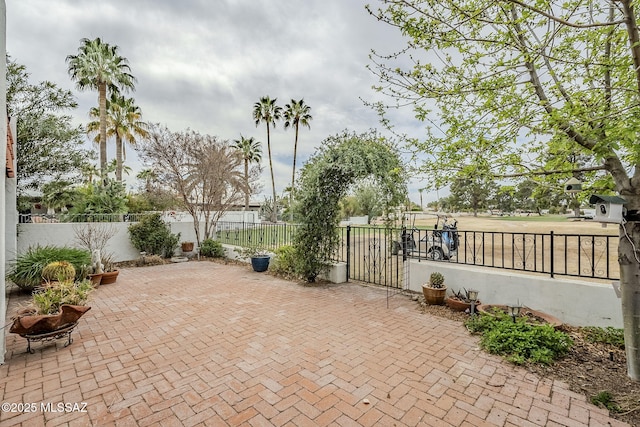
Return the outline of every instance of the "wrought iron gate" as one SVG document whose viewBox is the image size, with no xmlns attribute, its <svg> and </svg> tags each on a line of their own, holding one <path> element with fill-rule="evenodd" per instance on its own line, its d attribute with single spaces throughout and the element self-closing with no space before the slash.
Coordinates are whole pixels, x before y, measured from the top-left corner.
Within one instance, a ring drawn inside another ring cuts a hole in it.
<svg viewBox="0 0 640 427">
<path fill-rule="evenodd" d="M 409 272 L 407 254 L 401 239 L 404 229 L 394 228 L 360 227 L 346 226 L 346 251 L 347 275 L 349 279 L 385 286 L 389 297 L 409 288 Z"/>
</svg>

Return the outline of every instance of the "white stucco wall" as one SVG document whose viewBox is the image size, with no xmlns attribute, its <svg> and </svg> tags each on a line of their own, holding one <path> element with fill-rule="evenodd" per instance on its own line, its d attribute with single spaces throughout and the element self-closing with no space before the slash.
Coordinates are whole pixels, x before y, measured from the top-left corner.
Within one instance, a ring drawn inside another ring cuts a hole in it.
<svg viewBox="0 0 640 427">
<path fill-rule="evenodd" d="M 6 269 L 5 264 L 7 260 L 5 239 L 0 239 L 0 253 L 2 257 L 0 261 L 0 281 L 2 292 L 0 292 L 0 318 L 3 322 L 6 317 L 7 302 L 5 292 L 5 275 Z M 7 120 L 6 109 L 6 78 L 2 78 L 0 85 L 0 111 L 2 112 L 1 121 L 0 141 L 6 144 L 7 136 L 7 129 L 6 124 Z M 6 172 L 0 182 L 0 230 L 7 232 L 5 194 Z M 4 0 L 0 0 L 0 52 L 6 52 L 6 5 Z M 6 328 L 2 328 L 0 335 L 0 363 L 4 363 L 6 347 L 5 341 Z M 6 76 L 6 56 L 2 54 L 2 59 L 0 59 L 0 75 Z M 6 150 L 2 149 L 4 162 L 6 165 Z"/>
<path fill-rule="evenodd" d="M 548 313 L 573 326 L 623 327 L 621 304 L 611 283 L 597 283 L 559 277 L 553 278 L 538 274 L 525 274 L 514 271 L 461 265 L 447 262 L 419 261 L 411 260 L 410 265 L 410 289 L 417 292 L 422 292 L 422 284 L 428 282 L 430 274 L 436 270 L 444 275 L 448 293 L 464 289 L 478 289 L 481 302 L 489 304 L 512 305 L 521 305 Z"/>
</svg>

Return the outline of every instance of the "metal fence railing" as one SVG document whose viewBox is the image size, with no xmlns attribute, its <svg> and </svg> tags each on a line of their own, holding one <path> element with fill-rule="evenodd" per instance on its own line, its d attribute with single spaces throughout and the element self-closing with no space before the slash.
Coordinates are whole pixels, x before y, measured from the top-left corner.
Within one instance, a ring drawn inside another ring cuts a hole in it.
<svg viewBox="0 0 640 427">
<path fill-rule="evenodd" d="M 19 214 L 18 219 L 18 223 L 66 223 L 89 222 L 137 222 L 144 216 L 149 214 L 147 213 L 110 214 L 81 214 L 59 213 L 53 214 Z"/>
<path fill-rule="evenodd" d="M 618 236 L 608 235 L 589 235 L 549 233 L 525 233 L 470 231 L 458 231 L 454 246 L 446 233 L 424 229 L 416 229 L 403 232 L 402 228 L 389 228 L 369 226 L 348 226 L 339 228 L 340 243 L 333 260 L 349 263 L 349 277 L 360 280 L 379 282 L 383 275 L 396 275 L 398 270 L 397 258 L 406 254 L 409 258 L 417 260 L 430 260 L 478 266 L 546 274 L 552 277 L 556 275 L 612 280 L 619 280 L 619 268 L 617 258 Z M 218 222 L 217 237 L 221 242 L 241 246 L 258 245 L 273 249 L 283 245 L 291 245 L 298 226 L 289 224 L 262 224 Z"/>
<path fill-rule="evenodd" d="M 590 235 L 550 233 L 532 233 L 465 231 L 438 230 L 389 228 L 363 225 L 339 227 L 340 244 L 332 260 L 348 263 L 349 277 L 357 280 L 383 282 L 382 278 L 399 275 L 398 257 L 408 257 L 419 261 L 428 260 L 546 274 L 552 277 L 556 275 L 608 280 L 619 280 L 618 249 L 619 237 L 614 235 Z M 244 247 L 257 246 L 272 250 L 284 245 L 292 245 L 299 225 L 282 223 L 261 223 L 217 221 L 216 239 L 223 243 Z M 83 215 L 57 214 L 57 216 L 39 215 L 20 216 L 20 222 L 98 222 L 139 221 L 144 214 L 111 215 L 107 214 Z"/>
<path fill-rule="evenodd" d="M 216 227 L 216 239 L 222 243 L 238 246 L 247 247 L 259 246 L 266 249 L 274 250 L 281 246 L 293 244 L 293 237 L 298 225 L 294 225 L 283 223 L 262 223 L 240 222 L 232 222 L 218 221 Z"/>
<path fill-rule="evenodd" d="M 439 236 L 433 236 L 433 230 L 416 230 L 412 235 L 415 247 L 410 256 L 419 259 L 427 259 L 440 258 L 441 253 L 435 252 L 438 247 L 444 248 L 442 261 L 462 264 L 548 274 L 552 277 L 558 275 L 611 280 L 619 280 L 618 249 L 619 236 L 607 235 L 589 235 L 549 233 L 533 233 L 458 231 L 456 250 L 447 253 L 447 248 L 450 243 L 446 241 L 441 232 Z"/>
</svg>

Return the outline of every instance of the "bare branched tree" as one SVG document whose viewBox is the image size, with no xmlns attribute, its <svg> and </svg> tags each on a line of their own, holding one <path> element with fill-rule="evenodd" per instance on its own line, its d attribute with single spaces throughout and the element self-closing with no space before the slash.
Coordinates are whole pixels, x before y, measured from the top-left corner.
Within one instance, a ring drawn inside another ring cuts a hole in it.
<svg viewBox="0 0 640 427">
<path fill-rule="evenodd" d="M 204 135 L 189 129 L 182 132 L 173 132 L 161 125 L 155 125 L 150 128 L 149 137 L 137 149 L 141 158 L 157 171 L 159 181 L 178 194 L 193 219 L 195 235 L 199 245 L 202 240 L 212 237 L 219 219 L 233 206 L 241 203 L 246 186 L 242 170 L 243 162 L 242 156 L 227 141 L 219 140 L 216 136 Z M 204 233 L 201 237 L 201 221 L 204 226 Z"/>
</svg>

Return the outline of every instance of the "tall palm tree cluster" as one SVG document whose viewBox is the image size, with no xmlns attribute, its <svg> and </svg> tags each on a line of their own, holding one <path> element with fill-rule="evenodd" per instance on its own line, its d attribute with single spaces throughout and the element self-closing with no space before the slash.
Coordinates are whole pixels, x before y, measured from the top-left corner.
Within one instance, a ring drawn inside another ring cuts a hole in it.
<svg viewBox="0 0 640 427">
<path fill-rule="evenodd" d="M 120 91 L 135 90 L 135 77 L 131 75 L 128 60 L 120 55 L 117 46 L 106 44 L 99 38 L 92 40 L 83 37 L 77 55 L 67 55 L 68 72 L 79 90 L 98 90 L 98 108 L 92 108 L 89 115 L 96 120 L 89 123 L 87 130 L 89 134 L 96 134 L 95 140 L 99 145 L 99 157 L 100 171 L 103 177 L 108 169 L 107 150 L 107 137 L 115 138 L 116 146 L 116 181 L 122 181 L 123 163 L 125 156 L 124 143 L 135 144 L 137 137 L 147 137 L 147 124 L 141 121 L 142 113 L 140 108 L 136 106 L 133 98 L 125 98 Z"/>
<path fill-rule="evenodd" d="M 104 176 L 109 169 L 109 163 L 107 157 L 107 138 L 114 138 L 116 146 L 115 167 L 117 181 L 122 181 L 123 163 L 126 158 L 125 143 L 135 145 L 137 138 L 148 138 L 149 125 L 141 120 L 142 112 L 133 99 L 125 97 L 122 92 L 135 90 L 136 79 L 130 72 L 128 60 L 120 55 L 117 46 L 105 43 L 99 38 L 91 40 L 83 37 L 77 54 L 67 56 L 68 72 L 79 90 L 98 90 L 98 107 L 90 109 L 90 116 L 93 120 L 87 125 L 87 132 L 95 136 L 94 140 L 99 144 L 99 159 L 100 173 Z M 273 198 L 272 222 L 277 220 L 276 192 L 271 145 L 271 129 L 278 121 L 284 120 L 284 129 L 292 127 L 295 132 L 290 200 L 292 204 L 294 195 L 297 152 L 300 125 L 310 128 L 311 108 L 301 99 L 297 101 L 293 99 L 282 108 L 276 104 L 277 99 L 266 96 L 254 104 L 253 117 L 257 126 L 264 121 L 267 128 L 267 146 Z M 244 187 L 249 189 L 249 168 L 252 163 L 260 163 L 262 157 L 261 144 L 252 137 L 247 139 L 242 134 L 240 139 L 234 141 L 234 146 L 241 154 L 244 161 Z M 245 199 L 245 209 L 248 208 L 250 190 L 246 190 Z"/>
<path fill-rule="evenodd" d="M 284 109 L 276 104 L 277 98 L 272 99 L 268 96 L 263 96 L 254 104 L 253 113 L 253 117 L 257 126 L 263 122 L 266 124 L 267 132 L 267 145 L 272 189 L 273 205 L 271 221 L 275 222 L 277 219 L 276 192 L 270 139 L 271 135 L 271 128 L 276 126 L 276 122 L 284 119 L 284 128 L 287 129 L 292 126 L 295 130 L 295 135 L 293 157 L 293 166 L 290 197 L 290 204 L 293 203 L 295 184 L 295 178 L 297 151 L 300 124 L 309 128 L 312 117 L 310 113 L 311 107 L 305 104 L 303 98 L 297 101 L 292 99 L 290 103 L 285 104 Z M 259 154 L 257 161 L 259 162 L 261 158 Z"/>
</svg>

